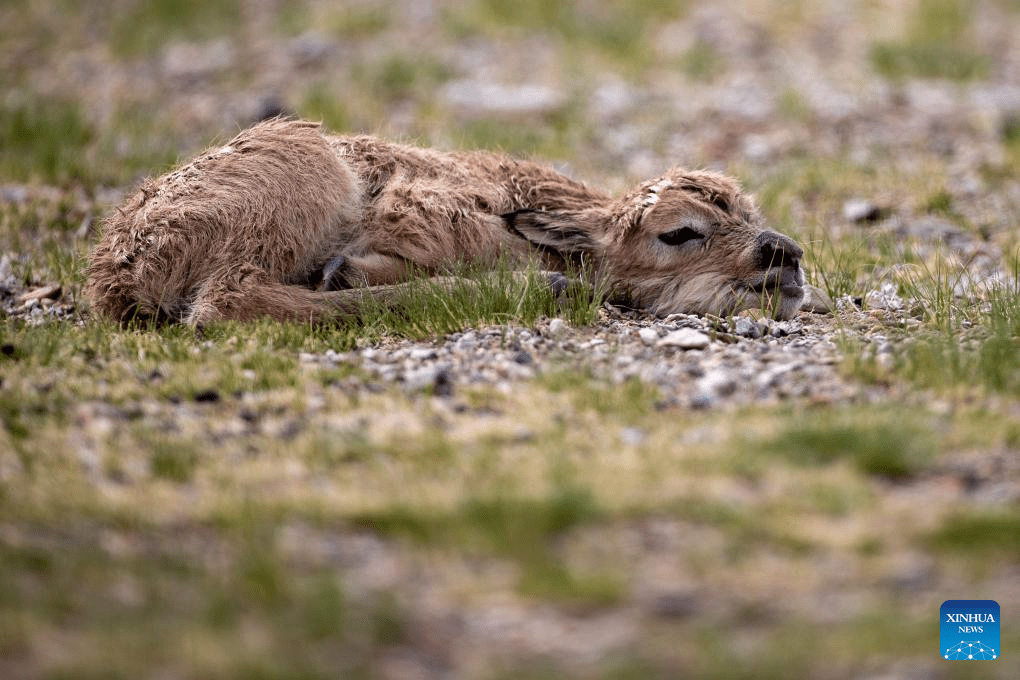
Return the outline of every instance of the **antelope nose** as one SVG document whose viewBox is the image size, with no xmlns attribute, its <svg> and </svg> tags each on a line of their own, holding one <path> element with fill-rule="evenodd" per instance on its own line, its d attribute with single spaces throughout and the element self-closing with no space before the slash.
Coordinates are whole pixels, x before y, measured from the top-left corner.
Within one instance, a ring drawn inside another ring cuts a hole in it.
<svg viewBox="0 0 1020 680">
<path fill-rule="evenodd" d="M 758 250 L 759 268 L 765 270 L 772 268 L 787 267 L 795 268 L 799 266 L 799 262 L 803 255 L 803 250 L 797 243 L 790 238 L 775 232 L 767 231 L 762 233 L 757 237 L 756 244 Z"/>
</svg>

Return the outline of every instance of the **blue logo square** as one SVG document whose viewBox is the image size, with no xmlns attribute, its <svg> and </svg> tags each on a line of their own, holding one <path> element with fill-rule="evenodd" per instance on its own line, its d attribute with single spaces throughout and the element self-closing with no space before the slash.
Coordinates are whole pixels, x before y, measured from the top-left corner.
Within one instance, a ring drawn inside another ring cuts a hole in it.
<svg viewBox="0 0 1020 680">
<path fill-rule="evenodd" d="M 943 658 L 949 660 L 994 660 L 1000 656 L 1000 608 L 997 602 L 990 600 L 946 600 L 940 608 L 940 653 Z"/>
</svg>

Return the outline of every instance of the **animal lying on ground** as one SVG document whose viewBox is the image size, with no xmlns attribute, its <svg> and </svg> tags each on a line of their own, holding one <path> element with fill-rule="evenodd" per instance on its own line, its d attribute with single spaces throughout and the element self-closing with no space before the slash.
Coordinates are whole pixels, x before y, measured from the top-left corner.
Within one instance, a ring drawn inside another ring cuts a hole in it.
<svg viewBox="0 0 1020 680">
<path fill-rule="evenodd" d="M 517 264 L 536 262 L 544 269 L 563 272 L 590 265 L 607 281 L 612 298 L 662 316 L 674 312 L 728 314 L 750 307 L 769 307 L 777 318 L 791 318 L 803 299 L 802 250 L 792 239 L 766 228 L 752 201 L 732 180 L 715 173 L 674 169 L 615 198 L 535 163 L 482 152 L 441 152 L 360 136 L 332 136 L 311 122 L 273 119 L 244 130 L 225 146 L 208 150 L 187 164 L 155 180 L 149 180 L 106 220 L 102 237 L 91 253 L 86 292 L 96 311 L 120 321 L 151 319 L 198 325 L 221 319 L 251 320 L 262 317 L 320 323 L 348 315 L 366 290 L 391 290 L 414 270 L 437 276 L 457 262 L 487 263 L 504 257 Z"/>
</svg>

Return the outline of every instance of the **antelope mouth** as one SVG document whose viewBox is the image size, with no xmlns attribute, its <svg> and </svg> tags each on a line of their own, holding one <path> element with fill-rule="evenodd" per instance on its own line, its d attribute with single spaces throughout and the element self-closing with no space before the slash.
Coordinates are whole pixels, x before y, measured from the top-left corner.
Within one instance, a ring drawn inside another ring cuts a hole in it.
<svg viewBox="0 0 1020 680">
<path fill-rule="evenodd" d="M 743 295 L 738 295 L 738 305 L 742 307 L 758 307 L 771 310 L 777 319 L 788 319 L 793 317 L 799 309 L 805 294 L 805 287 L 797 280 L 801 277 L 787 275 L 780 277 L 768 277 L 753 285 L 743 284 Z"/>
<path fill-rule="evenodd" d="M 760 296 L 767 295 L 773 295 L 778 292 L 784 297 L 796 298 L 803 297 L 804 291 L 803 286 L 796 284 L 781 284 L 777 282 L 763 282 L 759 284 L 747 287 L 746 290 L 750 293 Z"/>
<path fill-rule="evenodd" d="M 764 272 L 748 281 L 744 282 L 743 287 L 747 295 L 757 296 L 761 298 L 780 295 L 785 299 L 801 299 L 804 294 L 804 278 L 800 269 L 786 268 Z"/>
</svg>

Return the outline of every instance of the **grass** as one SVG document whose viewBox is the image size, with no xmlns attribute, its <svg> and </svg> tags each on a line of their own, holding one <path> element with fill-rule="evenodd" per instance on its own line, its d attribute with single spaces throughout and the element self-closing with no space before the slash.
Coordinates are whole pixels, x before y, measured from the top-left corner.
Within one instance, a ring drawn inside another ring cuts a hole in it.
<svg viewBox="0 0 1020 680">
<path fill-rule="evenodd" d="M 921 259 L 913 250 L 914 243 L 884 229 L 865 229 L 847 224 L 842 214 L 844 202 L 853 199 L 866 198 L 882 208 L 888 205 L 904 205 L 899 196 L 925 196 L 904 209 L 927 213 L 940 208 L 947 208 L 946 217 L 959 224 L 963 232 L 971 229 L 956 213 L 948 210 L 952 199 L 944 191 L 932 193 L 930 186 L 946 184 L 944 169 L 935 161 L 921 161 L 919 167 L 900 167 L 896 160 L 881 158 L 871 163 L 859 163 L 842 156 L 831 158 L 796 156 L 769 169 L 758 180 L 757 196 L 773 228 L 796 238 L 805 248 L 805 274 L 808 282 L 823 289 L 833 299 L 847 295 L 858 297 L 865 291 L 879 288 L 890 268 L 921 264 Z"/>
<path fill-rule="evenodd" d="M 824 234 L 812 234 L 804 243 L 807 262 L 805 276 L 810 283 L 821 288 L 834 300 L 847 295 L 856 295 L 864 288 L 862 281 L 875 267 L 876 259 L 863 238 L 846 238 L 837 246 L 833 240 Z"/>
<path fill-rule="evenodd" d="M 0 104 L 0 174 L 11 180 L 27 182 L 65 183 L 86 178 L 87 172 L 85 153 L 97 135 L 77 102 L 55 98 L 34 98 L 27 101 L 5 101 Z"/>
<path fill-rule="evenodd" d="M 573 51 L 582 51 L 598 55 L 614 64 L 630 68 L 647 65 L 652 58 L 650 43 L 652 29 L 663 22 L 682 16 L 688 3 L 659 0 L 616 0 L 600 3 L 546 3 L 536 0 L 513 2 L 506 0 L 475 0 L 447 10 L 444 18 L 447 29 L 453 36 L 464 37 L 485 33 L 496 35 L 520 35 L 536 31 L 547 33 L 570 46 Z"/>
<path fill-rule="evenodd" d="M 241 3 L 236 0 L 148 0 L 144 2 L 131 3 L 108 24 L 109 33 L 108 42 L 115 54 L 122 59 L 135 59 L 154 56 L 165 45 L 174 40 L 199 41 L 212 39 L 235 25 L 241 9 Z"/>
<path fill-rule="evenodd" d="M 659 398 L 658 392 L 654 387 L 635 379 L 626 380 L 620 385 L 607 385 L 602 381 L 575 369 L 569 369 L 548 373 L 540 378 L 543 385 L 552 392 L 568 395 L 578 409 L 597 413 L 606 416 L 612 415 L 632 424 L 653 411 Z"/>
<path fill-rule="evenodd" d="M 919 333 L 898 345 L 891 362 L 879 368 L 876 356 L 869 355 L 855 361 L 854 373 L 875 380 L 903 379 L 916 386 L 955 395 L 971 393 L 1000 394 L 1016 397 L 1020 392 L 1020 311 L 1015 291 L 1018 279 L 1015 271 L 1012 279 L 973 290 L 965 297 L 958 292 L 966 272 L 938 257 L 932 265 L 920 265 L 899 280 L 902 294 L 910 301 L 915 311 L 926 323 Z"/>
<path fill-rule="evenodd" d="M 384 3 L 377 3 L 371 6 L 357 6 L 316 8 L 299 0 L 286 0 L 279 4 L 276 14 L 277 27 L 284 35 L 293 36 L 309 30 L 325 30 L 330 34 L 349 40 L 370 38 L 386 30 L 393 23 L 392 9 Z"/>
<path fill-rule="evenodd" d="M 580 143 L 588 134 L 584 127 L 573 125 L 574 120 L 568 111 L 561 111 L 547 116 L 541 121 L 508 121 L 497 118 L 483 118 L 467 122 L 459 131 L 455 143 L 461 150 L 484 149 L 523 157 L 556 158 L 561 156 L 564 151 Z"/>
<path fill-rule="evenodd" d="M 815 419 L 812 423 L 792 425 L 779 433 L 765 445 L 767 451 L 796 465 L 826 465 L 845 460 L 863 473 L 893 480 L 903 480 L 924 471 L 933 461 L 933 447 L 929 429 L 912 423 L 899 412 L 890 417 L 883 414 L 861 419 L 861 414 L 856 412 L 851 420 L 838 417 Z"/>
<path fill-rule="evenodd" d="M 705 42 L 698 42 L 684 53 L 679 61 L 680 68 L 688 77 L 694 80 L 706 82 L 710 81 L 722 71 L 725 65 L 723 57 L 709 44 Z"/>
<path fill-rule="evenodd" d="M 345 102 L 325 85 L 320 84 L 314 86 L 307 91 L 298 109 L 301 117 L 311 120 L 321 121 L 327 129 L 340 133 L 347 131 L 351 128 L 351 114 Z"/>
<path fill-rule="evenodd" d="M 563 316 L 573 324 L 592 324 L 601 305 L 602 295 L 578 290 L 556 297 L 542 275 L 532 270 L 521 277 L 502 266 L 485 273 L 464 268 L 453 288 L 441 288 L 426 280 L 412 281 L 403 297 L 387 307 L 369 302 L 360 323 L 317 328 L 266 321 L 254 324 L 219 323 L 203 329 L 201 339 L 188 327 L 137 328 L 124 332 L 98 320 L 81 327 L 69 321 L 32 326 L 16 319 L 0 323 L 1 367 L 16 369 L 0 398 L 0 416 L 13 445 L 27 453 L 47 444 L 44 439 L 29 437 L 29 429 L 60 421 L 64 410 L 96 375 L 95 370 L 106 370 L 106 380 L 115 380 L 116 388 L 106 393 L 103 399 L 122 408 L 146 398 L 210 405 L 245 394 L 295 390 L 303 383 L 297 352 L 341 351 L 386 338 L 438 338 L 471 326 L 508 323 L 531 325 L 544 316 Z M 151 452 L 151 466 L 156 475 L 175 481 L 188 481 L 194 466 L 194 455 L 174 452 L 196 448 L 187 437 L 145 437 L 133 443 Z M 412 448 L 428 458 L 449 456 L 449 447 L 438 438 L 433 445 Z M 42 377 L 38 383 L 28 376 L 49 374 L 63 365 L 61 382 Z M 350 374 L 349 370 L 334 371 L 321 377 L 327 385 Z M 326 458 L 355 456 L 344 447 L 336 454 L 324 453 Z M 406 447 L 408 442 L 395 441 L 394 450 Z"/>
<path fill-rule="evenodd" d="M 784 521 L 775 513 L 758 508 L 750 511 L 691 496 L 676 501 L 667 508 L 669 513 L 695 525 L 706 526 L 721 531 L 727 538 L 727 560 L 735 560 L 745 557 L 751 557 L 761 550 L 776 551 L 793 555 L 804 556 L 811 553 L 814 547 L 811 542 L 798 537 L 784 526 Z"/>
<path fill-rule="evenodd" d="M 0 561 L 0 599 L 5 603 L 5 621 L 20 621 L 5 639 L 8 653 L 23 653 L 24 635 L 49 621 L 70 633 L 74 619 L 88 616 L 96 627 L 93 639 L 72 634 L 65 640 L 67 646 L 47 662 L 48 677 L 135 677 L 153 662 L 191 674 L 225 677 L 329 677 L 326 668 L 354 675 L 371 666 L 373 655 L 402 641 L 405 617 L 398 604 L 383 595 L 353 600 L 345 596 L 342 582 L 327 574 L 303 574 L 273 547 L 274 527 L 259 536 L 239 537 L 223 542 L 224 560 L 217 569 L 204 563 L 192 544 L 184 555 L 169 531 L 119 531 L 116 541 L 145 545 L 141 552 L 117 555 L 95 546 L 73 546 L 60 534 L 45 535 L 51 543 L 5 550 Z M 268 616 L 287 621 L 288 633 L 253 645 L 244 644 L 245 629 Z M 191 649 L 184 655 L 153 643 L 155 636 L 167 636 Z M 228 658 L 215 651 L 220 646 L 237 650 Z M 61 544 L 76 550 L 65 555 L 54 548 Z M 119 592 L 111 599 L 101 595 L 106 588 Z M 280 658 L 294 658 L 284 665 Z"/>
<path fill-rule="evenodd" d="M 914 344 L 909 344 L 899 356 L 896 371 L 916 385 L 951 392 L 978 390 L 1015 396 L 1020 394 L 1020 365 L 1016 359 L 1020 344 L 1017 338 L 997 335 L 976 340 L 971 347 L 962 348 L 958 339 L 944 334 L 924 337 Z"/>
<path fill-rule="evenodd" d="M 1020 556 L 1020 550 L 1016 542 L 1007 537 L 1016 536 L 1020 525 L 1020 516 L 1015 510 L 1011 512 L 976 514 L 960 514 L 949 518 L 936 530 L 924 538 L 928 547 L 936 552 L 953 554 L 970 558 L 978 556 L 993 560 L 1000 558 L 1015 560 Z"/>
<path fill-rule="evenodd" d="M 527 270 L 522 277 L 510 269 L 507 263 L 503 262 L 484 268 L 480 266 L 459 266 L 450 270 L 455 279 L 451 287 L 442 287 L 427 279 L 411 279 L 406 294 L 384 307 L 368 302 L 361 316 L 360 332 L 369 336 L 387 334 L 399 337 L 420 338 L 442 336 L 475 325 L 517 323 L 531 325 L 544 316 L 561 316 L 570 323 L 580 325 L 593 323 L 606 295 L 605 283 L 597 283 L 591 292 L 582 284 L 573 285 L 562 298 L 558 298 L 544 276 L 535 269 Z"/>
<path fill-rule="evenodd" d="M 392 53 L 376 62 L 356 67 L 352 70 L 352 75 L 356 83 L 363 87 L 371 98 L 384 104 L 412 98 L 424 98 L 429 95 L 452 75 L 449 69 L 441 62 L 427 55 L 407 53 Z"/>
<path fill-rule="evenodd" d="M 99 129 L 77 102 L 57 96 L 37 96 L 22 100 L 10 98 L 0 103 L 0 173 L 7 182 L 56 185 L 65 187 L 80 186 L 91 192 L 100 185 L 133 183 L 146 174 L 155 174 L 177 159 L 179 148 L 171 138 L 176 133 L 163 123 L 159 114 L 136 106 L 125 105 L 116 111 L 114 126 Z"/>
<path fill-rule="evenodd" d="M 657 395 L 637 381 L 614 386 L 564 370 L 506 396 L 490 391 L 465 400 L 468 410 L 460 415 L 416 397 L 385 393 L 354 398 L 293 359 L 299 351 L 321 351 L 334 345 L 329 332 L 271 323 L 213 326 L 201 340 L 184 328 L 120 330 L 102 325 L 21 327 L 8 323 L 2 341 L 16 346 L 16 361 L 0 367 L 4 437 L 20 451 L 21 471 L 0 481 L 0 525 L 18 527 L 18 534 L 0 533 L 0 654 L 17 659 L 47 630 L 65 638 L 66 653 L 50 658 L 45 672 L 86 677 L 100 673 L 135 677 L 158 665 L 186 675 L 297 677 L 379 675 L 381 660 L 424 633 L 407 603 L 407 585 L 375 591 L 356 584 L 382 560 L 424 565 L 422 577 L 400 576 L 400 585 L 448 573 L 467 612 L 500 587 L 524 605 L 569 612 L 581 621 L 633 605 L 629 544 L 621 539 L 673 521 L 696 543 L 673 554 L 713 589 L 747 581 L 776 561 L 793 571 L 832 550 L 840 532 L 818 535 L 807 530 L 815 522 L 866 522 L 873 549 L 853 554 L 882 563 L 900 538 L 897 527 L 885 526 L 881 496 L 864 492 L 870 478 L 928 471 L 931 460 L 956 446 L 971 447 L 964 414 L 939 425 L 946 434 L 928 438 L 926 421 L 857 407 L 813 425 L 791 426 L 791 414 L 765 409 L 714 417 L 719 426 L 739 422 L 767 437 L 749 438 L 735 432 L 699 445 L 680 444 L 685 429 L 704 425 L 704 418 L 655 408 Z M 616 667 L 620 674 L 643 671 L 642 653 L 659 668 L 672 657 L 654 647 L 661 626 L 681 641 L 709 633 L 701 615 L 689 620 L 654 622 L 632 659 Z M 980 519 L 946 524 L 942 533 L 913 532 L 917 545 L 943 555 L 999 557 L 989 538 L 976 553 L 963 544 Z M 791 618 L 774 623 L 767 602 L 751 597 L 715 633 L 753 625 L 778 645 Z M 742 459 L 766 458 L 752 484 L 771 490 L 748 506 L 712 491 L 721 480 L 741 478 Z M 697 657 L 698 669 L 743 668 L 754 678 L 749 661 L 723 647 Z M 813 648 L 828 649 L 834 639 L 865 635 L 854 621 L 806 639 Z M 365 536 L 381 551 L 361 568 L 350 566 Z M 612 434 L 626 427 L 649 433 L 625 452 Z M 265 434 L 292 417 L 305 424 L 280 438 Z M 194 401 L 198 388 L 218 391 L 217 402 Z M 373 424 L 381 412 L 401 423 L 397 430 Z M 1011 529 L 1006 522 L 978 526 L 988 536 Z M 65 445 L 71 432 L 87 433 L 70 452 Z M 535 436 L 509 436 L 523 421 Z M 109 405 L 99 413 L 74 407 L 98 402 Z M 603 430 L 601 445 L 590 441 L 594 422 Z M 0 471 L 13 469 L 8 453 L 0 456 Z M 302 658 L 296 666 L 280 665 L 278 658 Z M 108 426 L 81 425 L 105 416 Z M 854 492 L 833 500 L 836 488 Z M 101 464 L 87 463 L 90 449 Z"/>
<path fill-rule="evenodd" d="M 988 58 L 974 45 L 969 33 L 974 4 L 973 0 L 920 0 L 908 22 L 906 33 L 900 40 L 876 42 L 871 49 L 871 61 L 876 70 L 884 76 L 895 79 L 910 77 L 941 78 L 956 80 L 971 80 L 984 76 L 988 69 Z"/>
<path fill-rule="evenodd" d="M 597 520 L 601 513 L 590 493 L 582 489 L 561 489 L 544 499 L 523 499 L 503 497 L 469 499 L 449 513 L 431 513 L 409 508 L 393 508 L 381 513 L 369 513 L 353 518 L 355 525 L 384 535 L 410 538 L 424 545 L 468 552 L 477 551 L 513 560 L 520 570 L 517 587 L 526 596 L 554 599 L 595 606 L 613 605 L 621 596 L 621 587 L 611 575 L 579 575 L 571 572 L 554 553 L 554 541 L 572 528 Z"/>
</svg>

